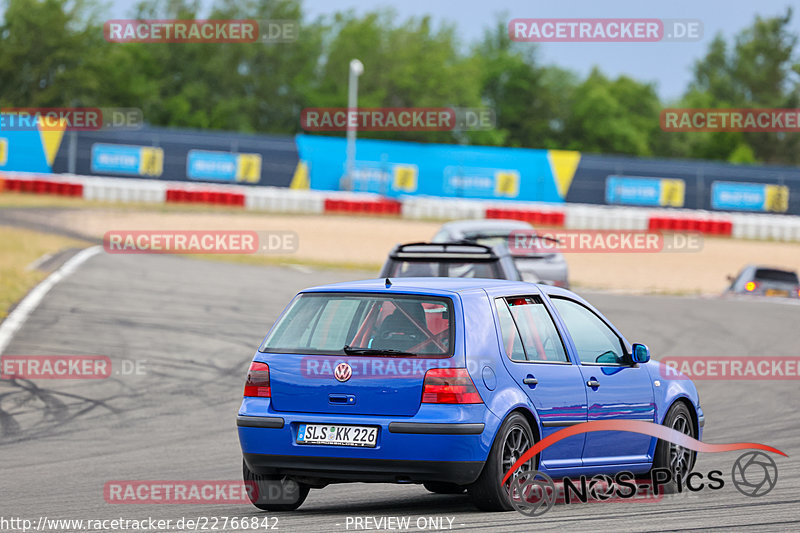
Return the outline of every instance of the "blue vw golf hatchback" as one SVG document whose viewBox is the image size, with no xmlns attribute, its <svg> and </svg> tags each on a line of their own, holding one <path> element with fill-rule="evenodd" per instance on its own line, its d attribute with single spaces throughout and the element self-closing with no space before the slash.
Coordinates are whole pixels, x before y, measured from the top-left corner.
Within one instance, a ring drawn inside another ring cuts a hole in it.
<svg viewBox="0 0 800 533">
<path fill-rule="evenodd" d="M 342 482 L 422 483 L 432 493 L 468 493 L 476 505 L 483 510 L 512 510 L 508 486 L 501 483 L 505 473 L 536 442 L 567 426 L 593 420 L 636 420 L 663 424 L 699 439 L 704 421 L 695 387 L 689 380 L 667 380 L 644 344 L 631 345 L 610 322 L 578 295 L 557 287 L 502 280 L 450 278 L 402 278 L 341 283 L 304 290 L 293 299 L 259 347 L 250 368 L 237 420 L 245 481 L 250 483 L 253 504 L 264 510 L 294 510 L 302 504 L 311 489 Z M 693 468 L 694 453 L 679 446 L 636 433 L 601 431 L 576 435 L 555 443 L 519 470 L 539 470 L 553 477 L 619 472 L 647 473 L 653 467 L 669 468 L 679 481 Z"/>
</svg>

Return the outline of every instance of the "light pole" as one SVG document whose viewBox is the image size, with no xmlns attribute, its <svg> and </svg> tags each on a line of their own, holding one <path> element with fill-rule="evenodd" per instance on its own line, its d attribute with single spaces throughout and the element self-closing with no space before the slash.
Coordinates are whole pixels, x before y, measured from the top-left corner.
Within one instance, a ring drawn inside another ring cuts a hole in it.
<svg viewBox="0 0 800 533">
<path fill-rule="evenodd" d="M 353 176 L 356 148 L 355 144 L 357 127 L 349 122 L 352 114 L 357 112 L 358 77 L 363 73 L 364 67 L 362 62 L 357 59 L 352 59 L 349 64 L 348 101 L 347 128 L 346 170 L 344 189 L 349 190 L 353 190 Z"/>
</svg>

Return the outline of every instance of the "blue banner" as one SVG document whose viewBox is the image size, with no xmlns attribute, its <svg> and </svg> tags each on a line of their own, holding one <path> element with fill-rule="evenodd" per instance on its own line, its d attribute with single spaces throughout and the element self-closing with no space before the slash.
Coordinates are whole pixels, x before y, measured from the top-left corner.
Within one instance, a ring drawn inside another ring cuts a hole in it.
<svg viewBox="0 0 800 533">
<path fill-rule="evenodd" d="M 606 183 L 606 202 L 610 204 L 622 204 L 652 206 L 658 206 L 660 201 L 660 180 L 656 178 L 649 179 L 645 178 L 628 178 L 616 176 L 608 176 Z"/>
<path fill-rule="evenodd" d="M 682 179 L 676 179 L 656 177 L 636 177 L 609 175 L 606 179 L 606 203 L 613 204 L 644 206 L 659 206 L 684 207 L 685 183 Z"/>
<path fill-rule="evenodd" d="M 344 138 L 303 135 L 297 135 L 297 141 L 300 158 L 308 168 L 310 188 L 325 190 L 338 190 L 344 188 L 351 190 L 377 192 L 390 196 L 413 194 L 488 199 L 507 199 L 561 203 L 577 163 L 577 153 L 565 153 L 574 164 L 563 164 L 564 154 L 559 153 L 554 160 L 552 151 L 514 148 L 430 144 L 364 139 L 357 140 L 355 162 L 352 183 L 345 183 L 346 143 Z M 564 177 L 559 184 L 554 176 L 560 171 Z"/>
<path fill-rule="evenodd" d="M 236 155 L 232 153 L 197 150 L 190 150 L 187 157 L 187 177 L 194 180 L 235 181 L 236 177 Z"/>
<path fill-rule="evenodd" d="M 108 144 L 98 144 L 92 145 L 91 164 L 92 172 L 133 175 L 152 177 L 159 177 L 163 171 L 163 149 L 154 147 Z"/>
<path fill-rule="evenodd" d="M 187 177 L 192 180 L 259 183 L 261 177 L 261 154 L 240 154 L 228 152 L 197 150 L 189 150 L 187 157 Z"/>
<path fill-rule="evenodd" d="M 23 117 L 22 123 L 20 117 L 13 114 L 0 113 L 0 170 L 45 173 L 51 173 L 52 165 L 64 131 L 53 131 L 47 130 L 41 131 L 37 121 L 30 120 L 30 117 Z"/>
<path fill-rule="evenodd" d="M 789 191 L 788 187 L 779 185 L 716 181 L 712 183 L 711 194 L 711 205 L 713 209 L 772 212 L 786 212 L 788 207 Z"/>
</svg>

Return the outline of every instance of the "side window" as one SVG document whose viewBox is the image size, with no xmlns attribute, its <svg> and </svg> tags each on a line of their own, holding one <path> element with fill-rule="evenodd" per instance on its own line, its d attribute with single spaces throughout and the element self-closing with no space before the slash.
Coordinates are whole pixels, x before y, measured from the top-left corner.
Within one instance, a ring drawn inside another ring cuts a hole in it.
<svg viewBox="0 0 800 533">
<path fill-rule="evenodd" d="M 507 299 L 510 310 L 522 338 L 528 360 L 543 362 L 569 362 L 565 350 L 553 320 L 539 297 L 512 297 Z"/>
<path fill-rule="evenodd" d="M 566 325 L 568 331 L 576 347 L 581 363 L 623 364 L 625 351 L 621 340 L 600 318 L 587 308 L 573 301 L 561 298 L 551 297 L 553 304 Z"/>
<path fill-rule="evenodd" d="M 526 361 L 525 352 L 522 342 L 508 307 L 503 299 L 495 299 L 502 336 L 502 343 L 505 349 L 506 355 L 513 361 Z"/>
</svg>

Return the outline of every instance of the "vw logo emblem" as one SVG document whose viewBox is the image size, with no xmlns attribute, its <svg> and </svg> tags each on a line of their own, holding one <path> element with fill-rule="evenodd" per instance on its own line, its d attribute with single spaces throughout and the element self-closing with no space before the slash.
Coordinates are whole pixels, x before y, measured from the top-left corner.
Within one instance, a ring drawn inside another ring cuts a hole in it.
<svg viewBox="0 0 800 533">
<path fill-rule="evenodd" d="M 352 374 L 352 369 L 350 365 L 344 362 L 337 365 L 334 371 L 334 378 L 340 382 L 346 382 L 351 378 Z"/>
<path fill-rule="evenodd" d="M 753 451 L 741 455 L 736 461 L 732 469 L 732 480 L 735 487 L 741 493 L 747 496 L 758 497 L 765 495 L 772 490 L 777 482 L 778 473 L 775 461 L 771 457 L 761 452 Z"/>
</svg>

